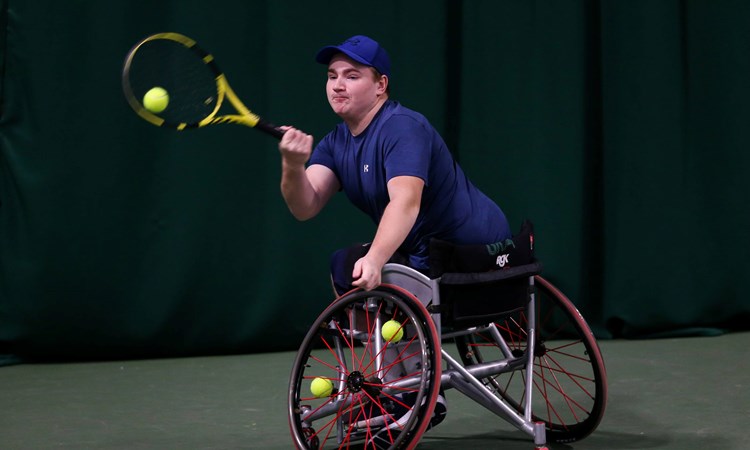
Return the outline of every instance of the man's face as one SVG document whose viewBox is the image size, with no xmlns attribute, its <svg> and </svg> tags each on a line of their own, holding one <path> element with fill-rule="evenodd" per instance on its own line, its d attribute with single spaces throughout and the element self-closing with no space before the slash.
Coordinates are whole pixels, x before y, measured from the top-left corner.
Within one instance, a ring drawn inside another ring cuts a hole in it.
<svg viewBox="0 0 750 450">
<path fill-rule="evenodd" d="M 385 77 L 376 77 L 375 71 L 370 67 L 356 62 L 342 54 L 336 54 L 329 63 L 326 90 L 329 102 L 334 112 L 345 120 L 358 120 L 365 116 L 376 104 L 379 98 L 384 92 L 387 84 Z"/>
</svg>

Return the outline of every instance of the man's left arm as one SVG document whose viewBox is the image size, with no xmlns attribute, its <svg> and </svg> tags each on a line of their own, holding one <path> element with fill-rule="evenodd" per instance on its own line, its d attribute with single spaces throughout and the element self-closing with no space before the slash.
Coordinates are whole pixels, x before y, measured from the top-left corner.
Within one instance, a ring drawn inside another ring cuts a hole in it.
<svg viewBox="0 0 750 450">
<path fill-rule="evenodd" d="M 381 272 L 383 267 L 405 240 L 414 225 L 419 214 L 424 182 L 421 178 L 412 176 L 398 176 L 389 180 L 387 185 L 389 196 L 389 201 L 377 229 L 375 237 L 367 254 L 356 262 L 352 275 L 354 280 L 353 285 L 368 290 L 374 289 L 381 284 Z"/>
</svg>

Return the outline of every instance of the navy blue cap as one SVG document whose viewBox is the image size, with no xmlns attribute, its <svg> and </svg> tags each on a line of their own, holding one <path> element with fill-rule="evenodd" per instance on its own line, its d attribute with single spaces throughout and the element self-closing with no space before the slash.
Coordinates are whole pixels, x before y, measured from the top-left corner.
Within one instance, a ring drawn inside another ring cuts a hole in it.
<svg viewBox="0 0 750 450">
<path fill-rule="evenodd" d="M 390 60 L 386 51 L 375 41 L 367 36 L 357 35 L 348 39 L 341 44 L 336 46 L 327 46 L 319 50 L 316 56 L 316 61 L 322 64 L 328 64 L 334 55 L 340 52 L 357 62 L 373 67 L 382 74 L 390 77 Z"/>
</svg>

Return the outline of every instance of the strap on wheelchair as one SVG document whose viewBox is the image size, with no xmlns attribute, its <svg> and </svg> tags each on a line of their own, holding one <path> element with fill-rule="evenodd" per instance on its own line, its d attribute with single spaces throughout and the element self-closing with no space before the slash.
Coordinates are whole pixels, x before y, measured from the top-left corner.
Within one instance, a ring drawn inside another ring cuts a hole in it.
<svg viewBox="0 0 750 450">
<path fill-rule="evenodd" d="M 493 283 L 534 275 L 541 273 L 542 265 L 539 261 L 534 260 L 532 263 L 520 266 L 486 272 L 470 273 L 444 273 L 440 279 L 440 285 L 465 285 L 474 284 Z"/>
<path fill-rule="evenodd" d="M 534 261 L 534 234 L 533 225 L 529 220 L 525 220 L 522 224 L 520 231 L 510 239 L 493 243 L 478 245 L 460 245 L 433 238 L 430 242 L 429 252 L 430 278 L 435 279 L 447 273 L 476 273 L 503 270 L 528 264 Z"/>
</svg>

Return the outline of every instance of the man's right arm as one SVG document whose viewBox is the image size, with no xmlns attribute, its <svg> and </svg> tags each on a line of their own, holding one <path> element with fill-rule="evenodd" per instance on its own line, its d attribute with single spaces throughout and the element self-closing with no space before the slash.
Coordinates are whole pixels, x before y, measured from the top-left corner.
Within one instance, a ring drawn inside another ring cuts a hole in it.
<svg viewBox="0 0 750 450">
<path fill-rule="evenodd" d="M 339 190 L 339 183 L 333 171 L 322 165 L 312 165 L 305 170 L 305 165 L 311 156 L 313 137 L 293 128 L 284 127 L 286 131 L 279 144 L 279 149 L 282 159 L 281 192 L 290 211 L 297 220 L 307 220 L 318 214 L 333 194 Z"/>
</svg>

